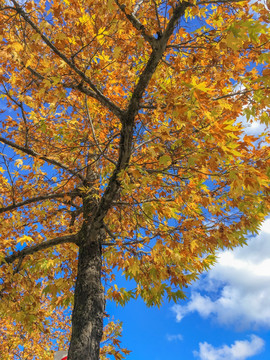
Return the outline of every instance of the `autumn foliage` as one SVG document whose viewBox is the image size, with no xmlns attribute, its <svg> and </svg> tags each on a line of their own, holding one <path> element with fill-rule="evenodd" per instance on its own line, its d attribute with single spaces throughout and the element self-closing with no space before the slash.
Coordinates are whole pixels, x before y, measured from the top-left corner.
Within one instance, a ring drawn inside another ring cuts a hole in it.
<svg viewBox="0 0 270 360">
<path fill-rule="evenodd" d="M 106 0 L 48 0 L 16 2 L 0 0 L 0 80 L 1 84 L 0 147 L 0 218 L 0 285 L 1 307 L 0 352 L 3 359 L 52 359 L 54 349 L 69 348 L 71 328 L 70 310 L 74 304 L 74 286 L 77 278 L 75 308 L 72 321 L 72 344 L 68 359 L 98 359 L 98 355 L 104 309 L 104 296 L 121 304 L 140 296 L 149 305 L 160 305 L 165 297 L 176 302 L 185 297 L 183 289 L 214 263 L 216 250 L 244 244 L 246 232 L 256 233 L 261 222 L 269 212 L 269 134 L 266 130 L 257 136 L 248 135 L 241 119 L 250 122 L 259 121 L 267 126 L 269 121 L 270 90 L 269 45 L 269 12 L 265 6 L 256 2 L 251 6 L 248 1 Z M 100 360 L 112 355 L 117 359 L 124 358 L 129 352 L 119 346 L 120 324 L 109 322 L 104 332 Z M 78 330 L 84 327 L 77 321 L 85 306 L 98 315 L 90 337 L 94 350 L 78 349 Z M 114 280 L 114 270 L 119 270 L 129 279 L 135 280 L 137 288 L 119 288 Z M 92 272 L 93 287 L 85 276 L 88 264 Z M 89 285 L 88 295 L 82 291 Z"/>
</svg>

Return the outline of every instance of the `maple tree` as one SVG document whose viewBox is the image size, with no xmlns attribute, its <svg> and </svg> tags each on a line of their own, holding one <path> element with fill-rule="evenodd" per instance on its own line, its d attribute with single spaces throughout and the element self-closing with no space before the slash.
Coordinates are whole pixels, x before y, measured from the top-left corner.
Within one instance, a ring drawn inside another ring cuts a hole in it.
<svg viewBox="0 0 270 360">
<path fill-rule="evenodd" d="M 245 115 L 248 120 L 268 124 L 270 99 L 269 82 L 269 12 L 263 4 L 225 0 L 180 1 L 172 0 L 46 0 L 35 1 L 0 0 L 1 116 L 0 212 L 1 220 L 0 262 L 1 330 L 0 350 L 3 359 L 52 358 L 53 349 L 69 347 L 68 360 L 123 358 L 129 353 L 120 346 L 121 323 L 109 322 L 103 331 L 106 298 L 123 304 L 131 298 L 142 297 L 148 305 L 160 305 L 165 297 L 174 302 L 185 297 L 183 289 L 214 263 L 216 250 L 244 244 L 247 231 L 256 232 L 269 210 L 269 135 L 266 131 L 256 137 L 246 134 L 239 117 Z M 116 287 L 114 270 L 119 270 L 129 279 L 134 279 L 138 287 L 130 290 Z M 67 320 L 68 309 L 73 306 L 72 321 Z"/>
</svg>

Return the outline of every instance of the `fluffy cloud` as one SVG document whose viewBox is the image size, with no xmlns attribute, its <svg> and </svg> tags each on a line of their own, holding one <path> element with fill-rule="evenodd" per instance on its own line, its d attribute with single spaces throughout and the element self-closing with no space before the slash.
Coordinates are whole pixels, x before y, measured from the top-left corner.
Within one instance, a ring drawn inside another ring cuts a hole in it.
<svg viewBox="0 0 270 360">
<path fill-rule="evenodd" d="M 214 348 L 212 345 L 205 342 L 199 344 L 199 351 L 194 351 L 193 354 L 201 360 L 244 360 L 259 353 L 263 350 L 264 345 L 264 341 L 259 337 L 255 335 L 251 335 L 249 340 L 236 341 L 230 346 L 224 345 L 218 348 Z"/>
<path fill-rule="evenodd" d="M 246 116 L 243 115 L 238 117 L 237 122 L 242 124 L 244 128 L 244 133 L 248 135 L 258 136 L 259 135 L 265 131 L 266 131 L 267 128 L 266 125 L 261 123 L 261 122 L 253 120 L 252 122 L 247 120 Z"/>
<path fill-rule="evenodd" d="M 233 326 L 239 329 L 243 329 L 265 327 L 270 327 L 270 302 L 269 304 L 270 293 L 270 218 L 263 223 L 260 235 L 253 238 L 248 241 L 249 246 L 235 249 L 234 251 L 227 250 L 220 253 L 218 262 L 215 267 L 206 274 L 194 287 L 190 299 L 186 305 L 174 305 L 172 309 L 176 316 L 176 321 L 181 321 L 183 317 L 192 312 L 197 312 L 202 318 L 214 317 L 220 324 L 225 325 Z"/>
<path fill-rule="evenodd" d="M 246 134 L 249 135 L 258 136 L 264 132 L 267 131 L 268 127 L 264 124 L 259 121 L 256 121 L 256 118 L 252 115 L 248 121 L 246 115 L 243 114 L 238 117 L 236 123 L 240 123 L 242 124 L 244 133 L 243 136 Z M 238 84 L 235 88 L 234 91 L 235 93 L 243 91 L 247 90 L 246 89 L 242 84 Z M 265 4 L 265 0 L 262 0 L 258 2 Z M 253 3 L 259 1 L 257 0 L 252 0 L 251 2 Z M 245 108 L 249 107 L 248 106 L 247 104 L 244 108 Z"/>
</svg>

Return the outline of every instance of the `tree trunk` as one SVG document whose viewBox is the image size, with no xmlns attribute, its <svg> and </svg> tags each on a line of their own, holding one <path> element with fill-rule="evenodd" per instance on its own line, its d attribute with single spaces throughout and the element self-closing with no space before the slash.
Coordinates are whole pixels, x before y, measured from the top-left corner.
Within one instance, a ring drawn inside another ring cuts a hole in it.
<svg viewBox="0 0 270 360">
<path fill-rule="evenodd" d="M 101 241 L 102 237 L 101 231 L 90 230 L 85 225 L 81 231 L 81 237 L 79 247 L 78 272 L 75 288 L 74 303 L 74 307 L 72 317 L 72 334 L 68 356 L 68 360 L 99 360 L 100 343 L 103 332 L 103 320 L 105 303 L 104 296 L 104 291 L 101 282 L 101 268 L 102 264 Z"/>
</svg>

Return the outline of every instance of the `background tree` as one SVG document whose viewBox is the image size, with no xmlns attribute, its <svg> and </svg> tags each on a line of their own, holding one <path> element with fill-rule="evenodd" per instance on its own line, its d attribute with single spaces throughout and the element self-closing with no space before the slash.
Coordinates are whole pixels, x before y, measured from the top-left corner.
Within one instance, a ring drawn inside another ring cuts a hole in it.
<svg viewBox="0 0 270 360">
<path fill-rule="evenodd" d="M 215 251 L 223 247 L 231 248 L 245 242 L 245 234 L 249 231 L 256 232 L 259 225 L 269 211 L 269 138 L 266 132 L 259 137 L 248 136 L 237 119 L 244 113 L 251 122 L 255 119 L 267 124 L 269 117 L 269 13 L 263 5 L 229 0 L 214 1 L 96 0 L 27 1 L 23 2 L 1 0 L 0 27 L 1 90 L 2 106 L 0 141 L 2 145 L 0 190 L 1 194 L 1 333 L 0 348 L 3 359 L 36 357 L 49 360 L 52 347 L 70 344 L 68 360 L 99 359 L 106 297 L 123 304 L 130 298 L 141 296 L 148 305 L 159 305 L 165 296 L 174 301 L 184 297 L 183 289 L 213 263 Z M 101 352 L 100 358 L 106 358 L 106 353 L 121 359 L 128 351 L 118 348 L 119 325 L 109 323 L 104 336 L 111 340 Z M 119 289 L 114 282 L 114 268 L 122 271 L 128 279 L 134 279 L 138 285 L 134 290 Z M 73 304 L 71 340 L 67 310 Z"/>
</svg>

